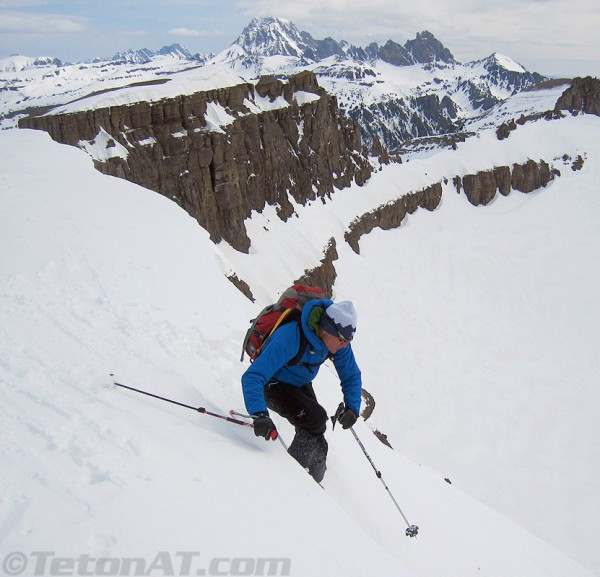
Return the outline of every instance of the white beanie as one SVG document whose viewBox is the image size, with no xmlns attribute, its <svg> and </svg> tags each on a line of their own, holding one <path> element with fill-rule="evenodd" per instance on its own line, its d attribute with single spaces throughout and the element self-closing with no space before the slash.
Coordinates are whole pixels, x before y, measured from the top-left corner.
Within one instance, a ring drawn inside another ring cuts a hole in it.
<svg viewBox="0 0 600 577">
<path fill-rule="evenodd" d="M 352 340 L 356 329 L 357 314 L 351 301 L 342 301 L 341 302 L 335 303 L 325 309 L 325 314 L 341 335 L 348 340 Z M 325 325 L 325 330 L 328 330 Z"/>
</svg>

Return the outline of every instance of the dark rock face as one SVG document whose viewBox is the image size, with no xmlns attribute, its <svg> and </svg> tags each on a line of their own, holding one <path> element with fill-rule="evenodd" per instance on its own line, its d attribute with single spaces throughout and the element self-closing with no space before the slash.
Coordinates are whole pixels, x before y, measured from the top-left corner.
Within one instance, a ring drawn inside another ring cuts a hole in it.
<svg viewBox="0 0 600 577">
<path fill-rule="evenodd" d="M 450 51 L 428 31 L 418 32 L 414 40 L 408 40 L 403 46 L 391 40 L 379 49 L 377 56 L 383 61 L 396 66 L 409 66 L 417 63 L 422 64 L 430 64 L 438 62 L 451 63 L 455 63 L 456 61 Z"/>
<path fill-rule="evenodd" d="M 574 162 L 572 163 L 571 168 L 573 171 L 577 171 L 582 169 L 584 164 L 584 160 L 581 155 L 578 155 Z"/>
<path fill-rule="evenodd" d="M 568 110 L 575 114 L 581 112 L 600 116 L 600 79 L 589 77 L 574 79 L 571 85 L 561 96 L 557 102 L 556 106 L 556 110 Z"/>
<path fill-rule="evenodd" d="M 371 151 L 372 156 L 377 157 L 381 164 L 390 164 L 390 159 L 389 154 L 387 150 L 381 143 L 378 137 L 374 136 L 372 144 Z"/>
<path fill-rule="evenodd" d="M 407 41 L 405 45 L 406 50 L 411 53 L 416 62 L 425 64 L 439 61 L 447 63 L 451 63 L 456 62 L 450 51 L 428 31 L 424 31 L 417 34 L 415 39 Z"/>
<path fill-rule="evenodd" d="M 498 191 L 505 197 L 514 189 L 526 193 L 545 187 L 560 173 L 543 160 L 537 162 L 530 160 L 523 164 L 515 164 L 511 167 L 505 166 L 496 167 L 487 171 L 481 171 L 474 175 L 456 176 L 451 180 L 458 194 L 463 189 L 470 203 L 476 206 L 489 204 L 495 197 Z M 356 253 L 360 253 L 359 241 L 362 236 L 369 233 L 376 227 L 386 230 L 399 227 L 407 214 L 413 214 L 419 207 L 432 211 L 439 206 L 442 196 L 442 183 L 437 183 L 418 192 L 405 195 L 394 202 L 383 205 L 353 221 L 345 235 L 345 239 Z"/>
<path fill-rule="evenodd" d="M 397 152 L 406 141 L 436 134 L 445 134 L 457 132 L 457 107 L 451 99 L 445 97 L 441 100 L 437 94 L 428 94 L 423 96 L 407 98 L 391 98 L 385 102 L 377 102 L 359 106 L 345 111 L 361 128 L 361 135 L 364 142 L 372 142 L 375 136 L 379 139 L 388 150 Z"/>
<path fill-rule="evenodd" d="M 442 195 L 442 187 L 440 182 L 415 193 L 410 193 L 389 204 L 383 205 L 371 212 L 366 214 L 352 222 L 348 230 L 345 234 L 345 239 L 356 253 L 360 253 L 359 241 L 362 236 L 369 233 L 376 227 L 387 230 L 399 227 L 407 214 L 412 214 L 420 207 L 432 211 L 439 205 Z"/>
<path fill-rule="evenodd" d="M 553 170 L 543 159 L 539 162 L 530 160 L 524 164 L 515 164 L 511 167 L 505 166 L 497 167 L 488 171 L 481 171 L 474 175 L 465 175 L 462 179 L 462 187 L 468 199 L 474 206 L 487 205 L 494 199 L 498 191 L 506 197 L 512 189 L 527 193 L 546 187 L 559 172 Z M 459 192 L 461 187 L 461 180 L 458 176 L 453 180 Z"/>
<path fill-rule="evenodd" d="M 494 198 L 498 187 L 496 183 L 495 175 L 493 171 L 478 172 L 476 175 L 465 175 L 462 180 L 463 188 L 468 199 L 473 205 L 488 204 Z"/>
<path fill-rule="evenodd" d="M 378 57 L 385 62 L 397 66 L 409 66 L 414 64 L 414 59 L 407 49 L 399 44 L 389 39 L 388 41 L 379 51 Z"/>
<path fill-rule="evenodd" d="M 333 290 L 333 286 L 337 275 L 333 262 L 338 259 L 338 255 L 335 238 L 332 237 L 329 242 L 326 248 L 320 265 L 313 269 L 306 271 L 300 278 L 295 280 L 294 283 L 305 284 L 321 288 L 327 298 L 331 298 Z"/>
<path fill-rule="evenodd" d="M 46 130 L 58 142 L 78 146 L 82 143 L 93 143 L 102 132 L 126 150 L 127 155 L 94 161 L 96 168 L 106 174 L 127 179 L 162 194 L 178 203 L 208 231 L 215 242 L 224 239 L 239 251 L 247 252 L 251 244 L 243 223 L 253 210 L 262 211 L 266 204 L 278 206 L 278 215 L 285 220 L 294 213 L 288 194 L 300 204 L 330 194 L 355 182 L 361 185 L 370 177 L 372 170 L 357 127 L 349 120 L 339 115 L 336 99 L 319 87 L 315 76 L 307 71 L 291 77 L 286 84 L 272 77 L 262 78 L 257 85 L 245 84 L 161 100 L 72 113 L 22 119 L 20 127 Z M 272 101 L 282 96 L 290 105 L 254 115 L 247 106 L 257 94 Z M 232 117 L 230 124 L 215 128 L 209 124 L 210 107 L 218 107 Z M 299 90 L 319 97 L 300 106 L 293 97 Z"/>
<path fill-rule="evenodd" d="M 368 420 L 368 419 L 372 414 L 375 408 L 376 404 L 374 397 L 363 387 L 361 394 L 363 401 L 363 408 L 361 412 L 361 416 L 364 420 Z"/>
<path fill-rule="evenodd" d="M 466 92 L 475 110 L 488 110 L 500 102 L 500 99 L 496 97 L 492 94 L 490 86 L 479 83 L 475 83 L 470 80 L 464 80 L 459 83 L 459 87 Z"/>
<path fill-rule="evenodd" d="M 255 299 L 248 284 L 244 281 L 240 279 L 235 273 L 227 277 L 238 290 L 244 294 L 247 298 L 253 302 L 255 302 Z"/>
<path fill-rule="evenodd" d="M 507 196 L 511 190 L 511 172 L 510 167 L 506 166 L 501 166 L 493 169 L 497 187 L 499 191 L 503 196 Z"/>
<path fill-rule="evenodd" d="M 517 129 L 516 122 L 512 119 L 503 123 L 497 128 L 496 133 L 498 140 L 503 140 L 509 137 L 510 133 Z"/>
</svg>

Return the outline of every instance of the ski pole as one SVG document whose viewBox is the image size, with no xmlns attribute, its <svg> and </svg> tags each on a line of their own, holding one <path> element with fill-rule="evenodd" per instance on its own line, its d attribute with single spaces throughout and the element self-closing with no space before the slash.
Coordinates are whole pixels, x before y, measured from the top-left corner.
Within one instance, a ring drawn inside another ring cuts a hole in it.
<svg viewBox="0 0 600 577">
<path fill-rule="evenodd" d="M 227 421 L 231 423 L 250 428 L 254 428 L 253 424 L 224 415 L 212 412 L 203 407 L 196 407 L 145 391 L 113 381 L 115 386 L 116 386 L 158 399 L 167 402 L 186 408 L 193 410 L 200 413 Z M 274 441 L 277 437 L 277 432 L 273 431 L 270 438 Z M 112 378 L 114 375 L 110 374 Z"/>
<path fill-rule="evenodd" d="M 407 528 L 405 532 L 406 536 L 411 537 L 416 537 L 419 529 L 417 525 L 411 525 L 407 518 L 394 497 L 384 480 L 381 473 L 377 468 L 369 454 L 351 425 L 350 430 L 361 449 L 374 470 L 376 475 L 381 481 L 385 489 L 407 525 Z M 332 428 L 334 428 L 336 420 L 344 409 L 344 403 L 341 403 L 338 408 L 334 416 L 331 417 L 333 424 Z"/>
</svg>

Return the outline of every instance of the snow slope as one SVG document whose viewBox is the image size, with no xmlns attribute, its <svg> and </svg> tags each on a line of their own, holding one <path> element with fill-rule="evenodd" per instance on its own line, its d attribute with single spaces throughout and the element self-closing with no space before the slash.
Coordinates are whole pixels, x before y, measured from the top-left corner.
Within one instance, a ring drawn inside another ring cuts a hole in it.
<svg viewBox="0 0 600 577">
<path fill-rule="evenodd" d="M 567 117 L 561 120 L 526 123 L 501 142 L 490 128 L 452 149 L 384 168 L 363 188 L 356 186 L 336 194 L 324 207 L 319 201 L 296 209 L 297 217 L 281 224 L 272 209 L 254 215 L 248 225 L 253 246 L 247 256 L 220 245 L 233 270 L 250 285 L 261 306 L 270 300 L 269 286 L 282 287 L 302 269 L 317 266 L 330 237 L 335 237 L 338 253 L 335 296 L 356 301 L 361 329 L 356 339 L 367 389 L 374 395 L 378 406 L 369 424 L 387 434 L 392 445 L 415 461 L 431 467 L 469 493 L 598 572 L 600 564 L 596 543 L 600 540 L 598 482 L 600 457 L 599 440 L 600 310 L 598 303 L 600 240 L 598 169 L 600 161 L 599 118 L 592 116 Z M 453 188 L 452 177 L 526 161 L 530 158 L 549 161 L 562 174 L 546 188 L 527 196 L 515 191 L 506 199 L 499 195 L 490 206 L 475 208 Z M 361 255 L 354 255 L 343 237 L 353 219 L 399 196 L 444 180 L 442 206 L 432 214 L 421 210 L 405 219 L 401 229 L 389 232 L 375 231 L 361 240 Z M 507 112 L 535 111 L 560 95 L 561 87 L 549 91 L 524 93 L 497 109 L 497 116 L 504 119 Z M 585 159 L 582 171 L 574 171 L 570 166 L 578 155 Z"/>
<path fill-rule="evenodd" d="M 324 492 L 288 457 L 280 445 L 257 440 L 248 429 L 110 386 L 109 372 L 114 372 L 122 382 L 220 413 L 241 406 L 239 344 L 247 320 L 256 311 L 222 275 L 228 259 L 209 242 L 208 235 L 174 204 L 133 184 L 96 173 L 84 152 L 53 143 L 45 133 L 6 131 L 0 133 L 0 263 L 0 453 L 3 465 L 0 480 L 0 538 L 4 573 L 73 575 L 82 567 L 106 574 L 134 574 L 124 558 L 136 558 L 146 568 L 163 552 L 151 575 L 169 575 L 167 560 L 191 562 L 182 574 L 268 575 L 258 558 L 280 559 L 277 574 L 324 576 L 381 575 L 591 576 L 590 572 L 557 550 L 467 495 L 437 472 L 410 459 L 411 445 L 400 440 L 412 409 L 434 407 L 422 397 L 429 387 L 408 387 L 397 396 L 382 383 L 396 382 L 400 369 L 414 380 L 425 342 L 405 330 L 399 348 L 400 366 L 390 364 L 390 373 L 378 375 L 375 368 L 382 366 L 379 333 L 390 344 L 400 331 L 381 320 L 369 293 L 383 257 L 370 259 L 343 252 L 337 293 L 356 299 L 362 326 L 356 345 L 368 383 L 380 383 L 379 421 L 388 431 L 395 422 L 395 452 L 380 444 L 362 422 L 355 427 L 409 518 L 421 528 L 418 539 L 406 539 L 402 521 L 348 431 L 328 432 L 331 454 Z M 427 216 L 448 234 L 422 238 L 420 260 L 463 238 L 449 234 L 443 210 Z M 366 239 L 366 253 L 379 238 L 390 260 L 387 275 L 397 268 L 396 248 L 405 229 Z M 325 371 L 317 390 L 331 412 L 340 398 L 333 373 Z M 416 300 L 417 270 L 410 276 L 401 270 L 408 300 Z M 439 328 L 432 346 L 446 345 L 450 354 L 456 337 Z M 472 416 L 473 407 L 457 406 L 448 419 Z M 404 324 L 412 316 L 402 307 L 397 321 Z M 478 270 L 457 265 L 453 273 Z M 525 203 L 543 202 L 545 192 Z M 491 250 L 482 237 L 475 244 Z M 282 424 L 283 437 L 290 440 L 289 430 Z M 419 372 L 426 385 L 435 381 Z M 564 282 L 579 278 L 565 273 Z M 448 295 L 438 294 L 440 306 Z"/>
<path fill-rule="evenodd" d="M 597 297 L 600 278 L 597 265 L 600 255 L 600 201 L 593 171 L 575 176 L 567 174 L 548 189 L 529 198 L 514 192 L 509 199 L 499 198 L 491 207 L 475 209 L 446 186 L 442 216 L 416 213 L 405 229 L 376 233 L 363 241 L 360 254 L 344 260 L 338 270 L 345 295 L 352 295 L 365 322 L 364 332 L 378 336 L 361 342 L 368 360 L 378 356 L 391 362 L 368 364 L 368 388 L 379 404 L 371 423 L 386 433 L 393 447 L 418 462 L 436 469 L 463 490 L 527 528 L 597 572 L 600 504 L 598 493 L 599 434 L 600 310 Z M 391 286 L 398 286 L 399 305 L 391 323 L 381 323 L 381 302 L 385 302 Z M 365 277 L 379 280 L 368 288 L 359 280 Z M 597 149 L 588 162 L 600 160 Z"/>
</svg>

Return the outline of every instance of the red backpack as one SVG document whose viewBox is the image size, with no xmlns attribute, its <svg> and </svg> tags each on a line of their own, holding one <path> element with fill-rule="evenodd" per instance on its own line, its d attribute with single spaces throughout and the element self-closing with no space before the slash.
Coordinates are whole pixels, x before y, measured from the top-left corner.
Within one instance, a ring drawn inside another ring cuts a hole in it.
<svg viewBox="0 0 600 577">
<path fill-rule="evenodd" d="M 243 344 L 243 349 L 240 361 L 244 361 L 244 353 L 248 354 L 252 362 L 257 358 L 269 336 L 281 325 L 290 322 L 299 320 L 304 306 L 307 302 L 325 297 L 321 288 L 297 284 L 286 289 L 277 302 L 264 308 L 255 319 L 251 320 L 251 325 L 246 334 Z M 287 365 L 297 364 L 303 354 L 306 347 L 306 337 L 301 329 L 301 345 L 298 354 Z"/>
</svg>

